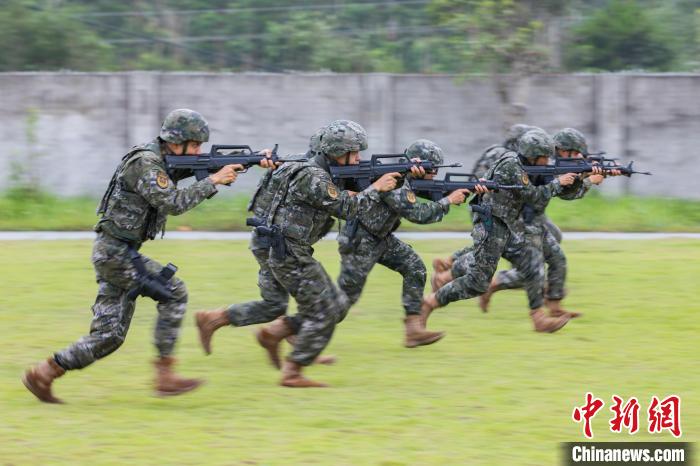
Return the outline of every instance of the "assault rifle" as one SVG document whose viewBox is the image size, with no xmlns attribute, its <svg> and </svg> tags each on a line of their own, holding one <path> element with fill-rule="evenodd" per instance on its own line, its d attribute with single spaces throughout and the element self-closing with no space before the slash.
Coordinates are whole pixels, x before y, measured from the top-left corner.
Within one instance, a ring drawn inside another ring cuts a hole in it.
<svg viewBox="0 0 700 466">
<path fill-rule="evenodd" d="M 260 152 L 255 152 L 247 145 L 213 145 L 209 153 L 197 155 L 165 155 L 166 169 L 171 177 L 176 173 L 180 174 L 184 173 L 186 177 L 194 175 L 198 181 L 205 178 L 211 173 L 215 173 L 225 166 L 232 164 L 239 164 L 244 167 L 244 171 L 254 165 L 258 165 L 266 156 Z M 305 157 L 281 157 L 277 154 L 278 144 L 275 144 L 270 160 L 275 163 L 296 162 L 304 162 L 309 160 Z"/>
<path fill-rule="evenodd" d="M 336 184 L 342 185 L 344 180 L 354 180 L 360 189 L 365 189 L 373 182 L 385 174 L 395 172 L 403 174 L 409 173 L 412 167 L 423 167 L 426 172 L 435 172 L 438 168 L 449 167 L 462 167 L 460 163 L 436 165 L 429 161 L 411 161 L 406 154 L 372 154 L 370 161 L 362 161 L 356 165 L 331 166 L 330 169 L 331 176 Z M 394 160 L 385 164 L 384 159 L 392 159 Z"/>
<path fill-rule="evenodd" d="M 479 180 L 474 174 L 466 173 L 453 173 L 446 173 L 444 179 L 435 179 L 431 180 L 418 178 L 410 180 L 410 186 L 419 196 L 436 201 L 441 199 L 451 192 L 460 189 L 467 189 L 473 192 L 476 185 L 481 185 L 487 188 L 491 191 L 506 190 L 517 190 L 524 189 L 526 186 L 518 185 L 503 185 L 493 181 L 483 180 Z M 455 180 L 452 178 L 465 178 L 467 179 Z"/>
<path fill-rule="evenodd" d="M 604 158 L 603 153 L 590 155 L 585 158 L 565 158 L 559 157 L 555 158 L 554 164 L 546 165 L 525 165 L 524 168 L 528 175 L 546 175 L 554 176 L 569 173 L 589 173 L 593 171 L 594 167 L 600 167 L 604 173 L 614 170 L 618 170 L 624 175 L 629 177 L 633 174 L 638 174 L 651 175 L 651 172 L 643 172 L 635 171 L 632 162 L 627 165 L 620 165 L 613 159 Z"/>
</svg>

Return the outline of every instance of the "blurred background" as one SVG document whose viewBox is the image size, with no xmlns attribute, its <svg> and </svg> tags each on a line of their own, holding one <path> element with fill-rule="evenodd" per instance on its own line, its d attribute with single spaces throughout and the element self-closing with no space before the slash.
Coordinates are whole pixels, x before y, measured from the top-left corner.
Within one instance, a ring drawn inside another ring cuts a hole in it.
<svg viewBox="0 0 700 466">
<path fill-rule="evenodd" d="M 279 143 L 281 153 L 304 152 L 315 129 L 339 117 L 358 121 L 369 131 L 370 153 L 402 152 L 415 138 L 431 138 L 444 148 L 448 160 L 462 162 L 468 171 L 485 147 L 503 141 L 505 128 L 519 122 L 537 125 L 553 133 L 564 127 L 576 127 L 588 137 L 589 147 L 653 172 L 654 176 L 607 180 L 594 196 L 566 209 L 568 215 L 590 206 L 610 212 L 613 219 L 629 214 L 630 204 L 639 219 L 631 224 L 564 224 L 564 229 L 700 230 L 700 165 L 694 151 L 700 142 L 700 24 L 699 0 L 550 0 L 546 1 L 484 0 L 285 1 L 281 0 L 160 0 L 156 1 L 5 0 L 0 14 L 0 132 L 0 229 L 87 228 L 95 221 L 91 211 L 122 155 L 131 146 L 154 138 L 165 115 L 174 108 L 189 107 L 204 113 L 212 128 L 212 144 L 247 144 L 258 150 Z M 253 173 L 243 176 L 218 200 L 222 218 L 241 208 L 259 178 Z M 216 229 L 239 228 L 236 222 L 203 224 L 188 216 L 189 227 Z M 45 222 L 46 209 L 64 217 Z"/>
</svg>

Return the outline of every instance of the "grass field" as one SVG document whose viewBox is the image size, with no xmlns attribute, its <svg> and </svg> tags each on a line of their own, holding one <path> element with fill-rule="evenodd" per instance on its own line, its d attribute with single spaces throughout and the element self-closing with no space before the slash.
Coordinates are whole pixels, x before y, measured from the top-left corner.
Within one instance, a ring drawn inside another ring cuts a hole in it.
<svg viewBox="0 0 700 466">
<path fill-rule="evenodd" d="M 646 434 L 646 411 L 651 396 L 681 395 L 683 441 L 700 440 L 700 364 L 698 360 L 700 241 L 585 242 L 564 240 L 570 266 L 568 305 L 586 314 L 552 336 L 532 332 L 522 291 L 504 292 L 493 297 L 492 313 L 482 314 L 473 301 L 454 303 L 431 318 L 431 328 L 448 330 L 446 338 L 432 346 L 408 350 L 401 347 L 402 335 L 399 277 L 379 267 L 371 275 L 364 296 L 338 330 L 327 352 L 340 356 L 337 366 L 310 368 L 309 375 L 332 385 L 329 389 L 299 390 L 276 387 L 278 377 L 252 339 L 253 328 L 223 329 L 215 335 L 213 356 L 205 357 L 196 340 L 193 311 L 257 297 L 256 268 L 244 242 L 155 241 L 143 250 L 156 259 L 175 262 L 191 293 L 190 304 L 178 350 L 183 374 L 207 378 L 207 384 L 195 393 L 165 400 L 151 395 L 151 332 L 156 310 L 151 301 L 140 301 L 126 343 L 114 354 L 83 371 L 70 373 L 56 382 L 56 393 L 67 401 L 66 405 L 41 405 L 21 385 L 22 370 L 87 332 L 96 287 L 89 259 L 91 242 L 0 242 L 0 314 L 3 324 L 0 358 L 0 464 L 167 464 L 286 465 L 290 464 L 373 465 L 475 464 L 480 465 L 558 465 L 561 442 L 583 440 L 582 426 L 571 421 L 571 413 L 589 391 L 607 403 L 592 423 L 596 441 L 674 440 L 670 433 Z M 610 433 L 608 424 L 612 394 L 640 399 L 640 432 L 633 436 Z M 462 245 L 455 241 L 413 243 L 427 262 Z M 339 265 L 333 242 L 321 242 L 316 253 L 334 277 Z"/>
<path fill-rule="evenodd" d="M 547 213 L 564 231 L 641 231 L 700 232 L 700 200 L 691 200 L 628 196 L 612 197 L 602 196 L 597 191 L 593 191 L 584 198 L 573 202 L 554 199 L 548 207 Z M 60 198 L 42 194 L 11 191 L 0 195 L 0 230 L 91 230 L 98 219 L 94 212 L 99 201 L 89 198 Z M 219 195 L 185 214 L 168 218 L 169 229 L 228 231 L 249 231 L 245 224 L 249 197 L 245 195 L 224 196 Z M 471 226 L 469 211 L 465 205 L 452 209 L 442 222 L 428 225 L 417 225 L 406 221 L 402 223 L 401 230 L 465 231 Z"/>
</svg>

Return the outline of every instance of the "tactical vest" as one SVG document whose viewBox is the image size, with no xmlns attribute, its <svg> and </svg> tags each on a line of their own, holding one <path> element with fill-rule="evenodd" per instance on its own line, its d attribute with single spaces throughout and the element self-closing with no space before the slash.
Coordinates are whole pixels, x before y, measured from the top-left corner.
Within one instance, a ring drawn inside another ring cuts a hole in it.
<svg viewBox="0 0 700 466">
<path fill-rule="evenodd" d="M 522 208 L 524 204 L 521 197 L 515 191 L 505 190 L 501 190 L 496 192 L 489 192 L 481 196 L 480 204 L 491 208 L 492 215 L 502 220 L 508 227 L 512 229 L 517 226 Z M 506 164 L 515 163 L 520 167 L 520 162 L 516 153 L 509 150 L 488 170 L 484 178 L 488 180 L 494 180 L 495 173 Z"/>
<path fill-rule="evenodd" d="M 333 226 L 334 221 L 330 214 L 303 202 L 292 202 L 289 198 L 289 187 L 293 179 L 303 170 L 323 170 L 317 164 L 306 162 L 285 164 L 273 172 L 268 189 L 275 192 L 268 215 L 268 225 L 278 225 L 285 237 L 311 245 L 327 234 Z"/>
<path fill-rule="evenodd" d="M 97 214 L 102 214 L 102 218 L 95 227 L 95 231 L 104 231 L 116 238 L 133 243 L 141 243 L 149 239 L 154 239 L 157 233 L 163 234 L 167 217 L 149 204 L 146 199 L 136 192 L 129 182 L 133 183 L 136 180 L 125 180 L 125 171 L 136 161 L 154 152 L 165 173 L 165 167 L 160 154 L 160 145 L 157 139 L 148 143 L 133 147 L 123 158 L 114 174 L 98 208 Z"/>
<path fill-rule="evenodd" d="M 269 210 L 275 195 L 275 190 L 269 186 L 272 179 L 273 171 L 267 171 L 263 177 L 261 177 L 254 193 L 248 205 L 247 210 L 253 214 L 253 216 L 263 220 L 268 217 Z"/>
<path fill-rule="evenodd" d="M 273 186 L 271 186 L 273 174 L 276 172 L 268 170 L 263 177 L 260 178 L 255 191 L 248 204 L 247 210 L 252 213 L 254 217 L 264 220 L 267 219 L 274 198 L 279 186 L 281 179 L 276 179 Z M 309 156 L 309 151 L 304 156 Z"/>
</svg>

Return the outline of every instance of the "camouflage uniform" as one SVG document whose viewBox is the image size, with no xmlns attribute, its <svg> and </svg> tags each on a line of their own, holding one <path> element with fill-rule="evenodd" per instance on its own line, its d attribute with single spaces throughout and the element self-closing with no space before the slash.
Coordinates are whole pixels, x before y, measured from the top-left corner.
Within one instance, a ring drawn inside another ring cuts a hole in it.
<svg viewBox="0 0 700 466">
<path fill-rule="evenodd" d="M 487 173 L 485 178 L 503 184 L 526 186 L 524 190 L 491 192 L 481 195 L 479 205 L 491 210 L 491 217 L 477 213 L 472 232 L 473 246 L 458 253 L 452 267 L 452 276 L 454 280 L 438 290 L 436 296 L 438 303 L 442 306 L 454 301 L 478 296 L 486 292 L 497 267 L 500 257 L 504 257 L 521 270 L 528 297 L 530 309 L 539 309 L 543 303 L 544 271 L 541 242 L 525 240 L 526 228 L 520 214 L 525 203 L 542 204 L 562 192 L 562 187 L 557 179 L 540 187 L 532 184 L 521 163 L 520 155 L 514 152 L 507 152 Z M 543 147 L 553 147 L 553 142 L 545 133 L 535 130 L 527 133 L 521 137 L 520 144 L 527 143 L 532 145 L 532 138 Z"/>
<path fill-rule="evenodd" d="M 98 285 L 98 294 L 92 309 L 94 315 L 89 334 L 67 348 L 55 354 L 55 361 L 66 370 L 81 369 L 115 351 L 124 342 L 134 310 L 135 301 L 127 297 L 127 292 L 137 284 L 138 275 L 128 253 L 130 248 L 138 250 L 144 241 L 155 238 L 156 234 L 164 231 L 167 215 L 180 215 L 218 192 L 209 178 L 199 181 L 184 189 L 178 190 L 176 181 L 167 176 L 159 138 L 149 143 L 134 147 L 122 160 L 114 175 L 98 211 L 103 216 L 95 228 L 97 235 L 93 248 L 92 259 Z M 173 351 L 187 303 L 187 293 L 184 283 L 174 276 L 170 281 L 174 298 L 157 303 L 158 317 L 155 328 L 154 343 L 161 357 L 169 356 Z M 157 261 L 141 256 L 149 273 L 160 273 L 163 267 Z M 177 140 L 178 134 L 165 134 L 161 131 L 161 138 L 166 137 L 170 140 Z M 175 111 L 171 115 L 174 119 L 171 124 L 177 127 L 179 115 Z"/>
<path fill-rule="evenodd" d="M 347 295 L 352 306 L 359 298 L 366 280 L 373 266 L 378 263 L 401 274 L 403 279 L 402 301 L 406 314 L 420 314 L 421 302 L 426 280 L 426 269 L 422 260 L 410 246 L 397 238 L 393 233 L 398 227 L 402 217 L 412 222 L 421 224 L 438 222 L 448 213 L 450 204 L 448 199 L 444 198 L 437 202 L 416 202 L 416 196 L 407 182 L 402 187 L 388 193 L 383 193 L 381 201 L 373 203 L 365 210 L 359 212 L 356 219 L 345 224 L 338 237 L 341 266 L 338 285 Z M 440 148 L 430 141 L 418 140 L 409 147 L 407 154 L 410 158 L 417 157 L 428 161 L 428 151 L 438 149 L 440 160 L 436 164 L 442 163 Z"/>
<path fill-rule="evenodd" d="M 566 264 L 566 257 L 560 245 L 561 237 L 557 238 L 556 233 L 559 229 L 545 216 L 545 210 L 549 202 L 548 200 L 536 205 L 530 205 L 531 212 L 526 219 L 523 215 L 523 220 L 526 225 L 526 241 L 542 244 L 544 259 L 547 266 L 545 296 L 549 300 L 562 300 L 565 294 Z M 587 150 L 584 137 L 578 131 L 567 128 L 557 133 L 554 137 L 555 144 L 557 149 L 571 150 L 572 149 L 585 154 Z M 492 291 L 522 288 L 524 283 L 523 276 L 515 266 L 508 270 L 499 272 L 496 279 L 496 285 Z M 564 187 L 558 197 L 565 200 L 573 200 L 582 198 L 588 191 L 591 185 L 590 180 L 578 178 L 573 185 Z"/>
<path fill-rule="evenodd" d="M 297 301 L 298 313 L 292 318 L 286 318 L 287 324 L 296 336 L 295 348 L 286 359 L 303 367 L 311 364 L 329 343 L 336 324 L 341 315 L 349 307 L 347 295 L 339 289 L 320 263 L 313 258 L 313 245 L 328 232 L 334 223 L 333 217 L 344 219 L 354 219 L 358 211 L 368 208 L 371 203 L 380 201 L 379 193 L 372 187 L 353 196 L 347 191 L 341 191 L 333 184 L 330 174 L 329 162 L 326 155 L 319 154 L 309 163 L 298 163 L 286 164 L 274 172 L 272 176 L 287 183 L 286 189 L 279 189 L 270 211 L 271 223 L 282 231 L 286 250 L 283 258 L 272 252 L 269 262 L 273 275 Z M 330 155 L 325 146 L 329 135 L 342 139 L 349 126 L 331 124 L 325 134 L 321 146 L 324 153 Z M 340 154 L 366 148 L 366 135 L 363 147 L 343 150 L 336 148 Z M 355 124 L 353 131 L 364 134 L 364 129 Z"/>
<path fill-rule="evenodd" d="M 270 251 L 269 240 L 260 236 L 256 229 L 252 231 L 249 247 L 259 265 L 258 284 L 262 300 L 230 305 L 227 309 L 227 322 L 234 326 L 245 326 L 269 322 L 287 313 L 289 294 L 281 283 L 275 278 L 269 265 Z M 252 213 L 254 217 L 261 219 L 267 219 L 275 193 L 271 188 L 271 183 L 273 172 L 269 171 L 260 180 L 248 206 L 248 211 Z M 318 128 L 310 140 L 309 149 L 304 157 L 311 158 L 318 154 L 321 136 L 326 127 Z"/>
</svg>

